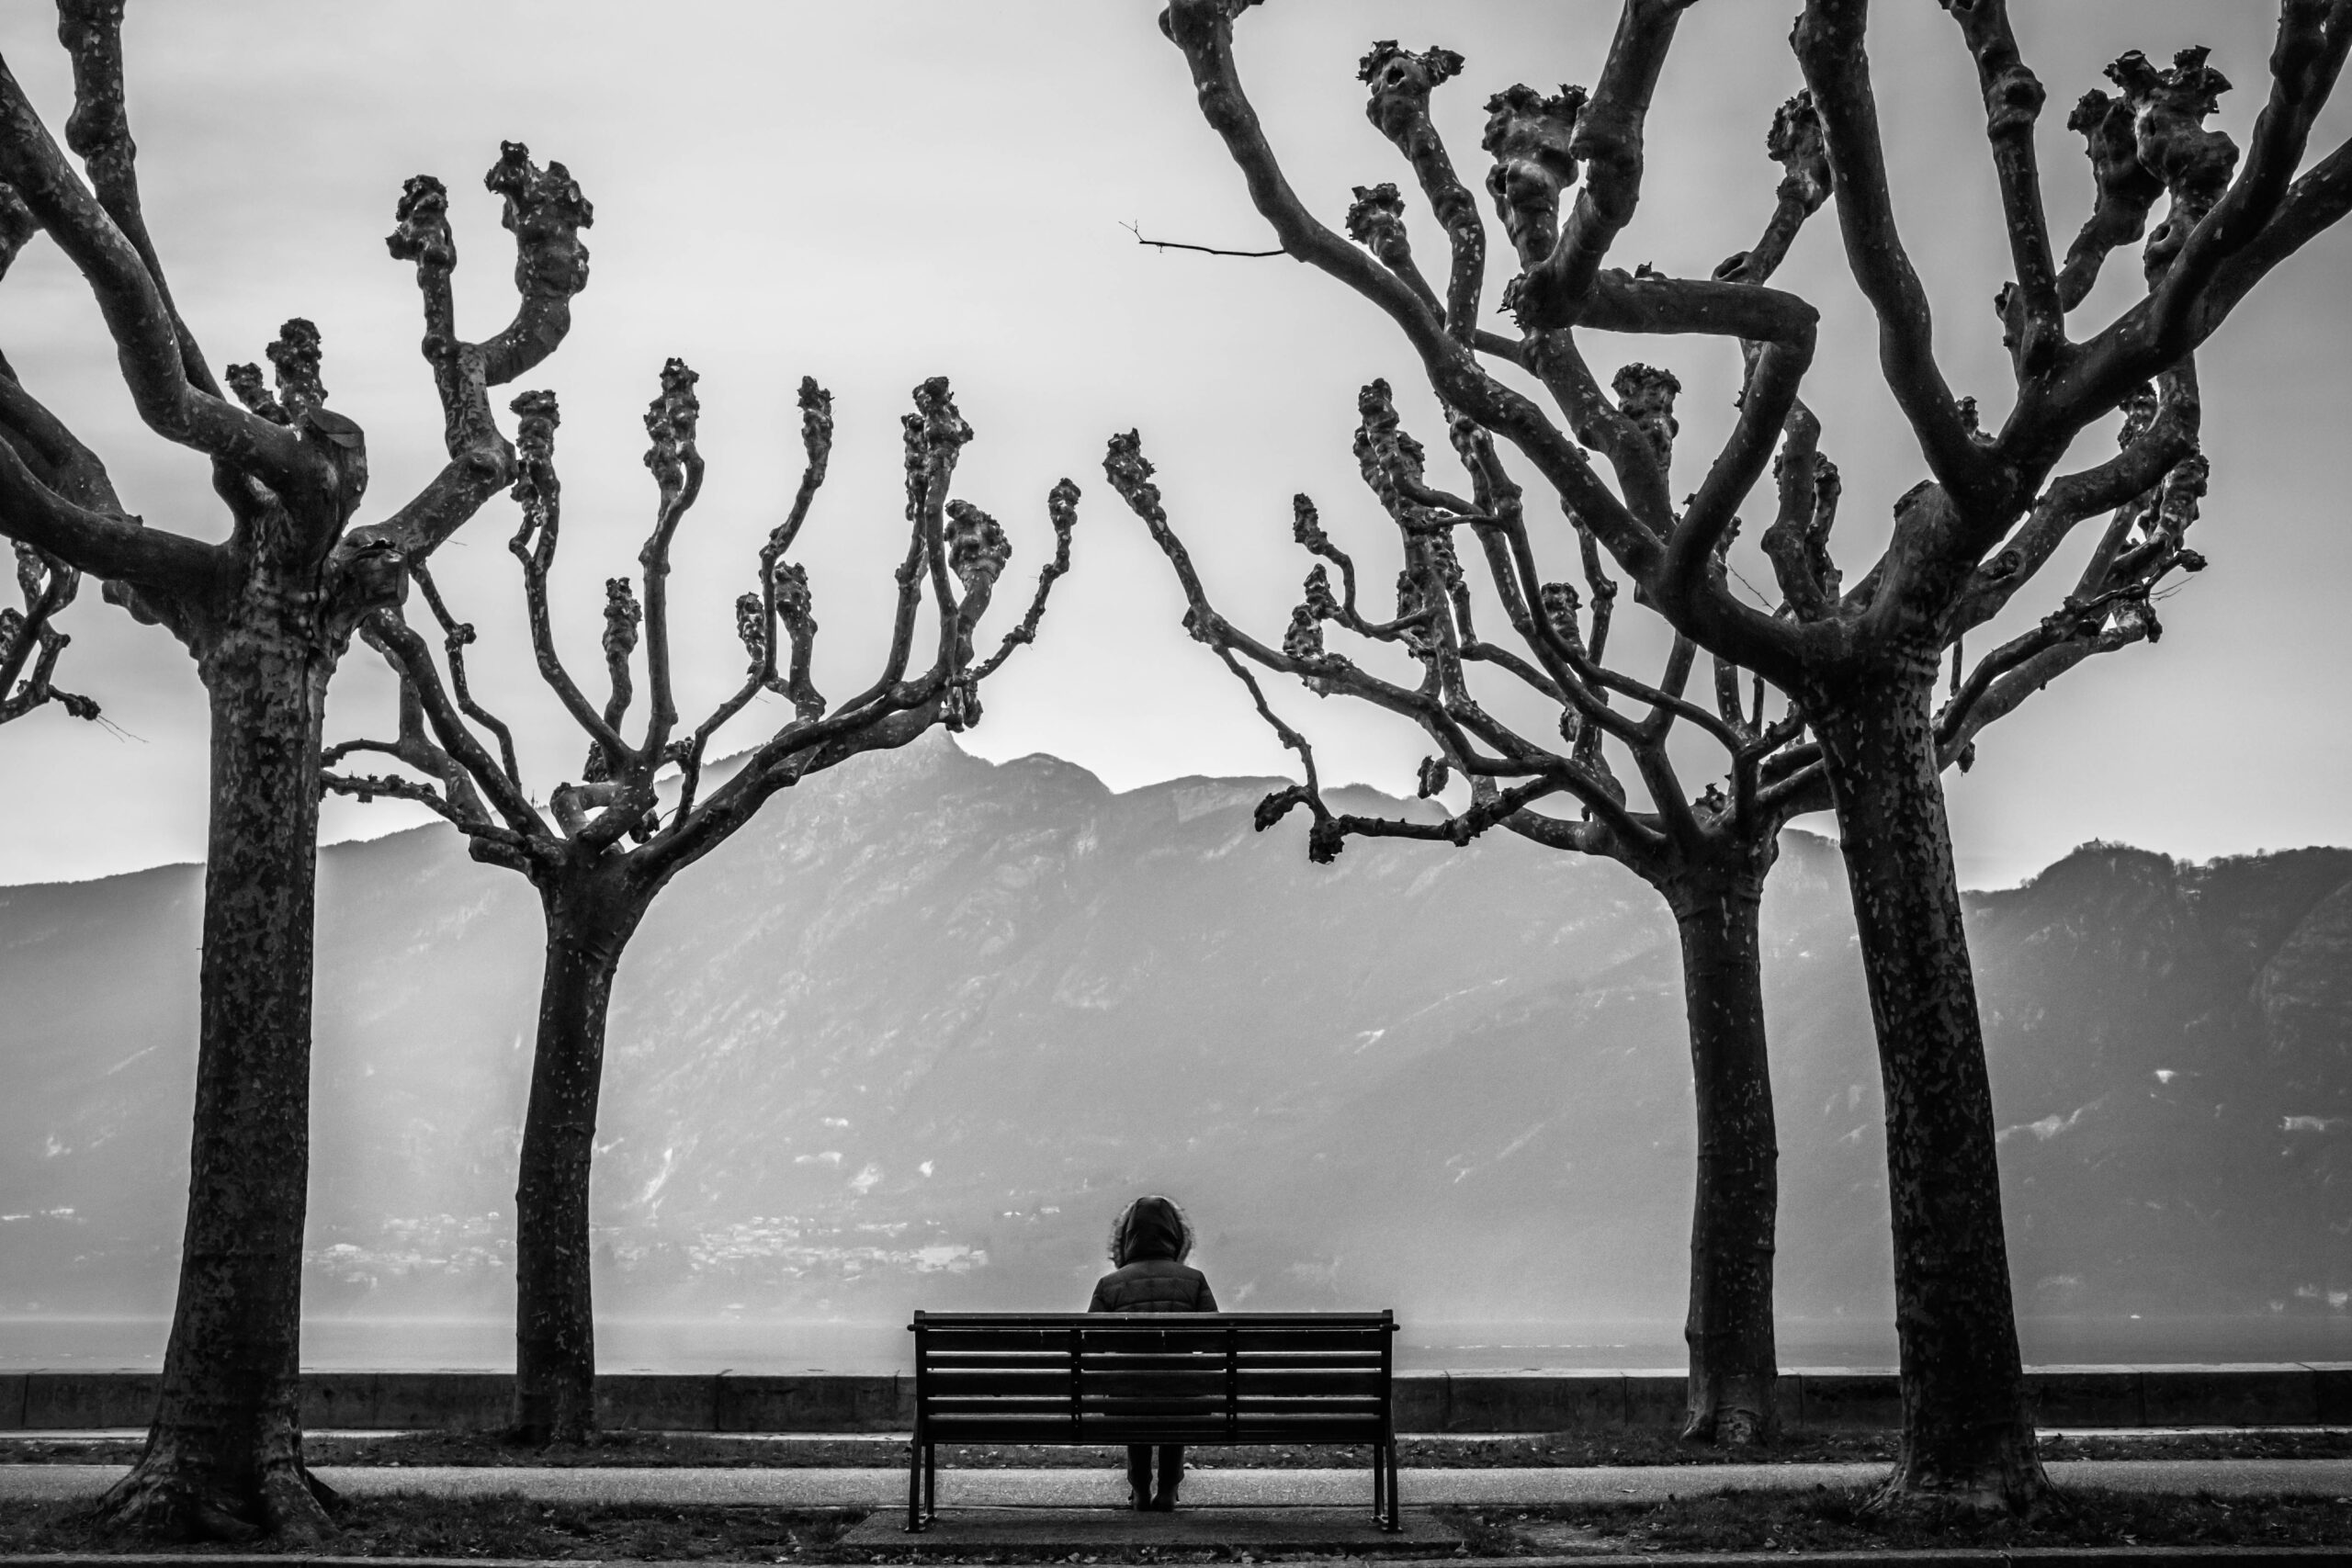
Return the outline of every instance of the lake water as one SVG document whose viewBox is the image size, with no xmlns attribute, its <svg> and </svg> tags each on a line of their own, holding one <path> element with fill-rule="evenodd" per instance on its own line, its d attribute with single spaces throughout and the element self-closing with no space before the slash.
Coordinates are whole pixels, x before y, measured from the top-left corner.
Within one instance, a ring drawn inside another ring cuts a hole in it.
<svg viewBox="0 0 2352 1568">
<path fill-rule="evenodd" d="M 911 1343 L 902 1322 L 794 1322 L 748 1318 L 612 1319 L 597 1324 L 600 1365 L 606 1371 L 684 1373 L 881 1372 L 908 1370 Z M 2027 1360 L 2033 1365 L 2324 1361 L 2352 1362 L 2352 1314 L 2334 1313 L 2238 1318 L 2043 1319 L 2019 1325 Z M 1398 1335 L 1398 1364 L 1405 1369 L 1501 1370 L 1679 1370 L 1685 1360 L 1679 1323 L 1408 1323 Z M 318 1370 L 507 1370 L 513 1366 L 512 1322 L 487 1318 L 398 1319 L 334 1317 L 311 1319 L 304 1326 L 304 1365 Z M 154 1370 L 160 1365 L 169 1324 L 161 1319 L 0 1317 L 0 1370 Z M 1798 1318 L 1779 1325 L 1780 1360 L 1782 1367 L 1893 1367 L 1896 1359 L 1893 1325 Z"/>
</svg>

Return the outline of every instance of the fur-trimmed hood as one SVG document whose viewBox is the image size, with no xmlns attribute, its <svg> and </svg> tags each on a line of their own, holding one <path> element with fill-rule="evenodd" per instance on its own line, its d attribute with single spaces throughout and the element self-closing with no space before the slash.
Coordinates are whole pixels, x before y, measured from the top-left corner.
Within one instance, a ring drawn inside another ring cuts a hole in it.
<svg viewBox="0 0 2352 1568">
<path fill-rule="evenodd" d="M 1194 1240 L 1192 1225 L 1178 1204 L 1163 1195 L 1148 1195 L 1138 1199 L 1118 1216 L 1112 1230 L 1108 1248 L 1109 1260 L 1119 1269 L 1142 1259 L 1167 1259 L 1182 1263 L 1190 1255 Z"/>
</svg>

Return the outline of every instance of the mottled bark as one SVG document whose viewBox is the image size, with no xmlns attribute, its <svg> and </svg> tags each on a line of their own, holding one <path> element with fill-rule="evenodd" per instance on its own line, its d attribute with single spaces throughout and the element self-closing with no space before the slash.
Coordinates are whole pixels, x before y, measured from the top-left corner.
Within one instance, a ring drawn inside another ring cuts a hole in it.
<svg viewBox="0 0 2352 1568">
<path fill-rule="evenodd" d="M 198 663 L 211 705 L 210 784 L 195 1111 L 189 1194 L 178 1292 L 155 1416 L 142 1457 L 96 1506 L 102 1519 L 170 1537 L 246 1537 L 265 1530 L 313 1539 L 330 1528 L 320 1503 L 327 1495 L 303 1469 L 298 1386 L 301 1262 L 307 1190 L 309 1068 L 320 715 L 333 655 L 317 622 L 317 597 L 263 573 Z"/>
<path fill-rule="evenodd" d="M 1925 646 L 1849 685 L 1808 694 L 1804 702 L 1822 740 L 1850 886 L 1878 1044 L 1884 1101 L 1904 1423 L 1897 1465 L 1882 1496 L 1943 1495 L 1978 1506 L 2026 1507 L 2046 1490 L 2026 1397 L 2005 1245 L 1991 1090 L 1939 770 L 1932 711 L 1936 650 Z"/>
<path fill-rule="evenodd" d="M 1695 1090 L 1697 1151 L 1686 1340 L 1689 1350 L 1688 1413 L 1682 1438 L 1737 1447 L 1771 1442 L 1778 1435 L 1773 1297 L 1778 1152 L 1761 991 L 1759 919 L 1767 857 L 1744 873 L 1683 878 L 1665 887 L 1680 936 L 1688 1027 Z"/>
<path fill-rule="evenodd" d="M 612 985 L 623 947 L 648 901 L 613 886 L 619 877 L 593 875 L 553 881 L 542 889 L 548 930 L 540 1003 L 516 1193 L 516 1371 L 510 1437 L 537 1446 L 583 1441 L 596 1427 L 590 1184 L 606 1019 Z"/>
</svg>

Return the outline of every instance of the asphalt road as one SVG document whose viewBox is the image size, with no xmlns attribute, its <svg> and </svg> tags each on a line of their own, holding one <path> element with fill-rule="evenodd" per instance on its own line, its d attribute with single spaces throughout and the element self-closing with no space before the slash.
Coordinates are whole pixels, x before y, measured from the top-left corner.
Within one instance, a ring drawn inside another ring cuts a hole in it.
<svg viewBox="0 0 2352 1568">
<path fill-rule="evenodd" d="M 904 1506 L 904 1469 L 715 1469 L 323 1466 L 317 1472 L 329 1485 L 356 1497 L 413 1493 L 452 1497 L 518 1495 L 535 1500 L 809 1506 Z M 1400 1474 L 1400 1499 L 1408 1506 L 1466 1504 L 1528 1506 L 1652 1499 L 1736 1490 L 1791 1490 L 1863 1483 L 1884 1472 L 1876 1464 L 1773 1465 L 1770 1464 L 1561 1469 L 1407 1469 Z M 2064 1461 L 2046 1466 L 2059 1485 L 2147 1492 L 2352 1496 L 2352 1459 L 2192 1461 Z M 938 1502 L 944 1507 L 1115 1506 L 1125 1499 L 1125 1476 L 1118 1471 L 941 1469 Z M 1369 1506 L 1369 1470 L 1224 1470 L 1202 1468 L 1188 1472 L 1182 1495 L 1188 1506 Z M 115 1465 L 0 1465 L 0 1501 L 65 1500 L 96 1495 L 124 1472 Z"/>
</svg>

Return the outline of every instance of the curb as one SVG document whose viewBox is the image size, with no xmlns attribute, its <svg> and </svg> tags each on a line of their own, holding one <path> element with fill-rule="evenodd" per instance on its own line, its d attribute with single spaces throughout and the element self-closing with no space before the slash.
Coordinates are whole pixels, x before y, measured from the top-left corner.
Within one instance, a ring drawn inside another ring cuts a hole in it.
<svg viewBox="0 0 2352 1568">
<path fill-rule="evenodd" d="M 2329 1568 L 2352 1564 L 2352 1545 L 2263 1547 L 1985 1548 L 1813 1552 L 1658 1552 L 1489 1558 L 1379 1559 L 1380 1568 L 1619 1568 L 1668 1562 L 1691 1568 L 1754 1568 L 1793 1563 L 1837 1564 L 1848 1568 L 1886 1563 L 1906 1568 L 2024 1568 L 2028 1565 L 2070 1568 Z M 751 1568 L 715 1558 L 672 1563 L 655 1560 L 432 1558 L 208 1552 L 130 1554 L 0 1554 L 4 1568 L 381 1568 L 396 1562 L 401 1568 Z M 983 1568 L 942 1559 L 924 1559 L 924 1568 Z M 1337 1557 L 1300 1561 L 1339 1563 L 1366 1561 Z"/>
</svg>

